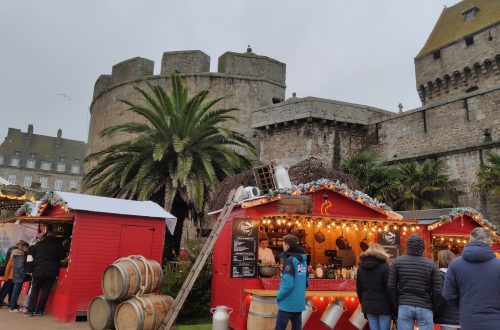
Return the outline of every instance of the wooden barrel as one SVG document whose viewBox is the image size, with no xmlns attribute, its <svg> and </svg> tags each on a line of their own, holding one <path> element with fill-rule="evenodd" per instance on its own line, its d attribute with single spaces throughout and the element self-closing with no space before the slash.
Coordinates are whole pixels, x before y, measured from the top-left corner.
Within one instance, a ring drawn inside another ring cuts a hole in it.
<svg viewBox="0 0 500 330">
<path fill-rule="evenodd" d="M 144 293 L 150 293 L 158 288 L 163 276 L 161 265 L 156 260 L 148 260 L 143 258 L 133 257 L 129 257 L 120 259 L 106 268 L 103 273 L 101 284 L 103 293 L 109 300 L 125 300 L 132 297 L 140 291 L 141 286 L 145 286 Z"/>
<path fill-rule="evenodd" d="M 267 296 L 262 296 L 252 295 L 252 299 L 249 308 L 248 316 L 247 321 L 247 330 L 274 330 L 275 326 L 278 309 L 276 298 L 275 296 L 265 297 Z M 286 329 L 288 330 L 291 328 L 291 324 L 288 324 Z"/>
<path fill-rule="evenodd" d="M 87 315 L 87 320 L 89 325 L 91 329 L 95 330 L 99 330 L 114 329 L 114 315 L 116 307 L 118 303 L 105 298 L 104 296 L 98 296 L 93 298 L 89 304 Z"/>
<path fill-rule="evenodd" d="M 141 296 L 139 300 L 137 296 L 122 303 L 117 307 L 114 318 L 115 326 L 117 330 L 147 330 L 158 329 L 168 311 L 173 306 L 174 300 L 171 296 L 149 294 Z"/>
</svg>

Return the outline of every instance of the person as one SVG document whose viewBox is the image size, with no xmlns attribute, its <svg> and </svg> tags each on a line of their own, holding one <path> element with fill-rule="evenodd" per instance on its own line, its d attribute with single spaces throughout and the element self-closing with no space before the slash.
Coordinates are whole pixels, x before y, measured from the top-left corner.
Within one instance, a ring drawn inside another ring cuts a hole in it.
<svg viewBox="0 0 500 330">
<path fill-rule="evenodd" d="M 30 297 L 27 310 L 25 315 L 29 317 L 38 316 L 42 316 L 53 284 L 57 278 L 61 260 L 64 259 L 64 251 L 61 247 L 60 243 L 51 230 L 50 226 L 47 226 L 47 231 L 42 240 L 34 245 L 30 252 L 33 257 L 32 285 Z"/>
<path fill-rule="evenodd" d="M 269 246 L 269 242 L 267 237 L 263 237 L 259 239 L 258 256 L 258 260 L 259 260 L 264 264 L 272 265 L 275 263 L 275 259 L 274 255 L 272 251 L 268 246 Z"/>
<path fill-rule="evenodd" d="M 19 245 L 19 249 L 13 252 L 17 254 L 13 259 L 13 275 L 12 279 L 13 285 L 12 293 L 9 302 L 9 307 L 11 312 L 18 312 L 19 310 L 18 300 L 23 284 L 26 279 L 26 271 L 25 267 L 26 261 L 26 253 L 28 252 L 29 244 L 25 242 L 23 242 Z"/>
<path fill-rule="evenodd" d="M 398 306 L 397 315 L 397 324 L 398 330 L 413 330 L 415 320 L 420 330 L 433 330 L 433 308 L 438 306 L 440 302 L 442 286 L 440 276 L 435 264 L 429 259 L 423 256 L 424 246 L 424 239 L 418 235 L 414 234 L 408 238 L 406 255 L 397 257 L 390 266 L 388 285 L 391 301 L 393 306 Z"/>
<path fill-rule="evenodd" d="M 286 254 L 286 259 L 283 267 L 282 276 L 279 289 L 277 295 L 278 312 L 275 326 L 275 330 L 284 330 L 290 320 L 291 322 L 291 330 L 299 330 L 302 328 L 301 321 L 301 314 L 305 309 L 306 297 L 305 292 L 308 285 L 307 262 L 306 256 L 303 249 L 298 243 L 297 237 L 293 235 L 285 235 L 283 238 L 283 249 Z"/>
<path fill-rule="evenodd" d="M 368 320 L 371 330 L 390 330 L 391 317 L 395 312 L 390 299 L 387 284 L 388 280 L 389 268 L 388 264 L 390 257 L 381 244 L 375 243 L 369 243 L 367 250 L 360 255 L 360 266 L 357 271 L 356 286 L 357 295 L 362 307 L 362 311 Z"/>
<path fill-rule="evenodd" d="M 461 257 L 454 259 L 450 264 L 447 271 L 444 284 L 443 296 L 447 302 L 458 307 L 459 311 L 460 326 L 462 330 L 495 330 L 500 328 L 500 259 L 496 258 L 494 253 L 491 248 L 493 242 L 491 232 L 481 227 L 472 230 L 470 237 L 470 243 L 465 246 Z"/>
<path fill-rule="evenodd" d="M 459 313 L 457 308 L 443 299 L 442 300 L 440 305 L 437 309 L 435 317 L 435 323 L 441 324 L 440 325 L 441 330 L 451 330 L 460 328 L 459 323 Z M 448 267 L 450 263 L 456 256 L 452 251 L 448 250 L 440 250 L 437 255 L 439 272 L 443 284 L 444 282 Z"/>
<path fill-rule="evenodd" d="M 14 284 L 12 280 L 14 272 L 13 264 L 14 266 L 14 259 L 23 252 L 17 248 L 11 250 L 10 257 L 5 269 L 4 280 L 3 286 L 0 290 L 0 301 L 2 306 L 4 305 L 4 301 L 7 295 L 9 296 L 8 302 L 12 297 L 12 293 Z"/>
</svg>

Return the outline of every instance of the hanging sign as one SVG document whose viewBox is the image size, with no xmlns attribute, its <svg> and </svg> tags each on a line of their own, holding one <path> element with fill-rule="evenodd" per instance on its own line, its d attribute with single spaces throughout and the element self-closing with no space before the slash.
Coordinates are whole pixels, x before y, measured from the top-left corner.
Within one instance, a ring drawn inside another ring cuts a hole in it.
<svg viewBox="0 0 500 330">
<path fill-rule="evenodd" d="M 231 259 L 231 278 L 253 278 L 257 276 L 258 239 L 258 234 L 259 222 L 257 219 L 241 218 L 234 218 L 232 222 L 232 236 Z"/>
<path fill-rule="evenodd" d="M 278 212 L 287 212 L 301 214 L 311 213 L 312 201 L 311 196 L 296 196 L 282 195 L 278 203 Z"/>
<path fill-rule="evenodd" d="M 381 232 L 378 236 L 378 243 L 382 245 L 386 251 L 386 252 L 390 254 L 392 258 L 397 258 L 400 254 L 400 235 L 399 230 L 388 230 L 390 231 L 385 231 Z"/>
</svg>

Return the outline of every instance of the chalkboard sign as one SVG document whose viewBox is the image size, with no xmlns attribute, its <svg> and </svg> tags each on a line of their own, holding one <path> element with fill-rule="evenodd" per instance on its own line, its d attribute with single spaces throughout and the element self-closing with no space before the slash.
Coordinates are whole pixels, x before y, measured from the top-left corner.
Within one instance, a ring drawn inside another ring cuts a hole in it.
<svg viewBox="0 0 500 330">
<path fill-rule="evenodd" d="M 233 218 L 232 235 L 231 260 L 231 278 L 255 278 L 257 275 L 258 240 L 259 221 L 257 219 L 239 218 Z"/>
<path fill-rule="evenodd" d="M 398 257 L 400 254 L 400 235 L 398 230 L 388 230 L 390 231 L 385 231 L 379 234 L 378 237 L 378 243 L 382 245 L 385 249 L 387 253 L 388 253 L 394 258 Z"/>
</svg>

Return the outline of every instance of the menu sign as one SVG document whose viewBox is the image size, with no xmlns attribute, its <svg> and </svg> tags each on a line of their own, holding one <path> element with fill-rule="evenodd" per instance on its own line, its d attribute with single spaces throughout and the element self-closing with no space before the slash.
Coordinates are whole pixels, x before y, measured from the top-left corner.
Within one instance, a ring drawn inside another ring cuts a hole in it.
<svg viewBox="0 0 500 330">
<path fill-rule="evenodd" d="M 231 260 L 231 278 L 253 278 L 257 276 L 258 241 L 258 220 L 246 218 L 233 218 L 232 235 Z"/>
<path fill-rule="evenodd" d="M 378 243 L 382 245 L 385 249 L 391 256 L 393 258 L 397 258 L 400 254 L 400 235 L 398 230 L 390 230 L 380 233 L 378 236 Z"/>
</svg>

